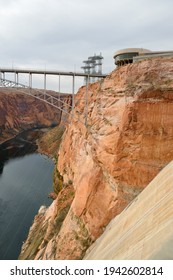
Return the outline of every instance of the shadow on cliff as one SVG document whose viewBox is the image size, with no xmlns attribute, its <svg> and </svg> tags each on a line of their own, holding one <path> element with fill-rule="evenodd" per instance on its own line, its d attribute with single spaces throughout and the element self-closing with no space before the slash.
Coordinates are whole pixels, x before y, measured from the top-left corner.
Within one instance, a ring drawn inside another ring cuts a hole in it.
<svg viewBox="0 0 173 280">
<path fill-rule="evenodd" d="M 0 146 L 0 176 L 3 172 L 4 166 L 5 164 L 9 159 L 22 157 L 28 154 L 31 154 L 37 151 L 37 146 L 36 141 L 43 133 L 43 131 L 39 129 L 35 129 L 37 130 L 30 130 L 22 132 L 12 139 L 8 140 L 2 144 Z"/>
</svg>

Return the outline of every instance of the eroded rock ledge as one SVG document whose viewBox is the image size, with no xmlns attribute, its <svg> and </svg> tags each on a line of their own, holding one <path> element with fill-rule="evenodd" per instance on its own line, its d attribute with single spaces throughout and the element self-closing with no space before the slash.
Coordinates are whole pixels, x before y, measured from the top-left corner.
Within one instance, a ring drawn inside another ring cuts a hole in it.
<svg viewBox="0 0 173 280">
<path fill-rule="evenodd" d="M 173 58 L 156 58 L 118 68 L 102 81 L 89 85 L 88 114 L 88 127 L 77 121 L 80 112 L 80 120 L 84 122 L 85 103 L 84 98 L 86 89 L 82 86 L 76 97 L 77 105 L 71 123 L 66 128 L 58 155 L 57 169 L 62 178 L 60 192 L 50 207 L 37 215 L 31 228 L 28 238 L 22 248 L 19 259 L 82 259 L 88 246 L 100 236 L 111 219 L 117 215 L 140 193 L 165 165 L 173 159 L 173 152 L 172 148 L 173 142 Z M 64 204 L 60 203 L 64 196 Z"/>
</svg>

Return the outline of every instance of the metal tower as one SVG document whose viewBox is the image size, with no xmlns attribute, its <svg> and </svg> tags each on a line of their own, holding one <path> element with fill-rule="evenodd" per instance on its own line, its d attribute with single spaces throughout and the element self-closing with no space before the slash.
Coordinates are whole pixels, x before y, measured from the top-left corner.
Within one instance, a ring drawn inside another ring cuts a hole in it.
<svg viewBox="0 0 173 280">
<path fill-rule="evenodd" d="M 84 73 L 89 74 L 87 75 L 92 74 L 102 74 L 102 60 L 103 58 L 100 52 L 100 55 L 93 54 L 95 55 L 93 56 L 91 56 L 87 58 L 89 59 L 82 62 L 86 64 L 80 68 L 84 69 Z M 92 78 L 92 82 L 95 82 L 95 79 L 97 78 Z M 84 82 L 86 82 L 86 78 L 85 76 Z"/>
</svg>

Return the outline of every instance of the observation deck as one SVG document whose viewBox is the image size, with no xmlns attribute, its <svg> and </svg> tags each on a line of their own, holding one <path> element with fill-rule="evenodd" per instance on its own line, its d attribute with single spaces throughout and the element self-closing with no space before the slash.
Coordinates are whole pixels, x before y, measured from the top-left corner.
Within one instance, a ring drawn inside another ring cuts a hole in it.
<svg viewBox="0 0 173 280">
<path fill-rule="evenodd" d="M 131 63 L 133 62 L 133 58 L 137 56 L 144 55 L 142 54 L 147 54 L 151 52 L 150 50 L 141 48 L 128 48 L 120 50 L 116 52 L 115 52 L 114 56 L 113 56 L 115 60 L 115 64 L 118 66 L 120 66 Z"/>
</svg>

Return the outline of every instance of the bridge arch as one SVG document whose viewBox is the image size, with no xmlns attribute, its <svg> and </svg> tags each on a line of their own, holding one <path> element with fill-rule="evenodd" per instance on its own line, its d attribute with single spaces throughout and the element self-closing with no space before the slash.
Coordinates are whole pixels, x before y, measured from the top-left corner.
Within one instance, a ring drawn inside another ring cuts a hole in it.
<svg viewBox="0 0 173 280">
<path fill-rule="evenodd" d="M 1 78 L 0 79 L 0 87 L 6 87 L 15 89 L 19 92 L 23 94 L 27 95 L 44 102 L 51 106 L 52 106 L 61 111 L 69 116 L 71 115 L 71 111 L 72 113 L 72 117 L 74 117 L 73 113 L 74 107 L 74 103 L 73 105 L 74 100 L 73 96 L 71 93 L 70 103 L 63 101 L 60 94 L 57 95 L 57 97 L 53 95 L 52 95 L 44 90 L 36 89 L 34 87 L 34 89 L 23 84 L 9 80 Z M 85 124 L 85 123 L 81 121 L 79 117 L 76 120 L 83 124 Z M 67 95 L 70 96 L 70 94 Z"/>
</svg>

